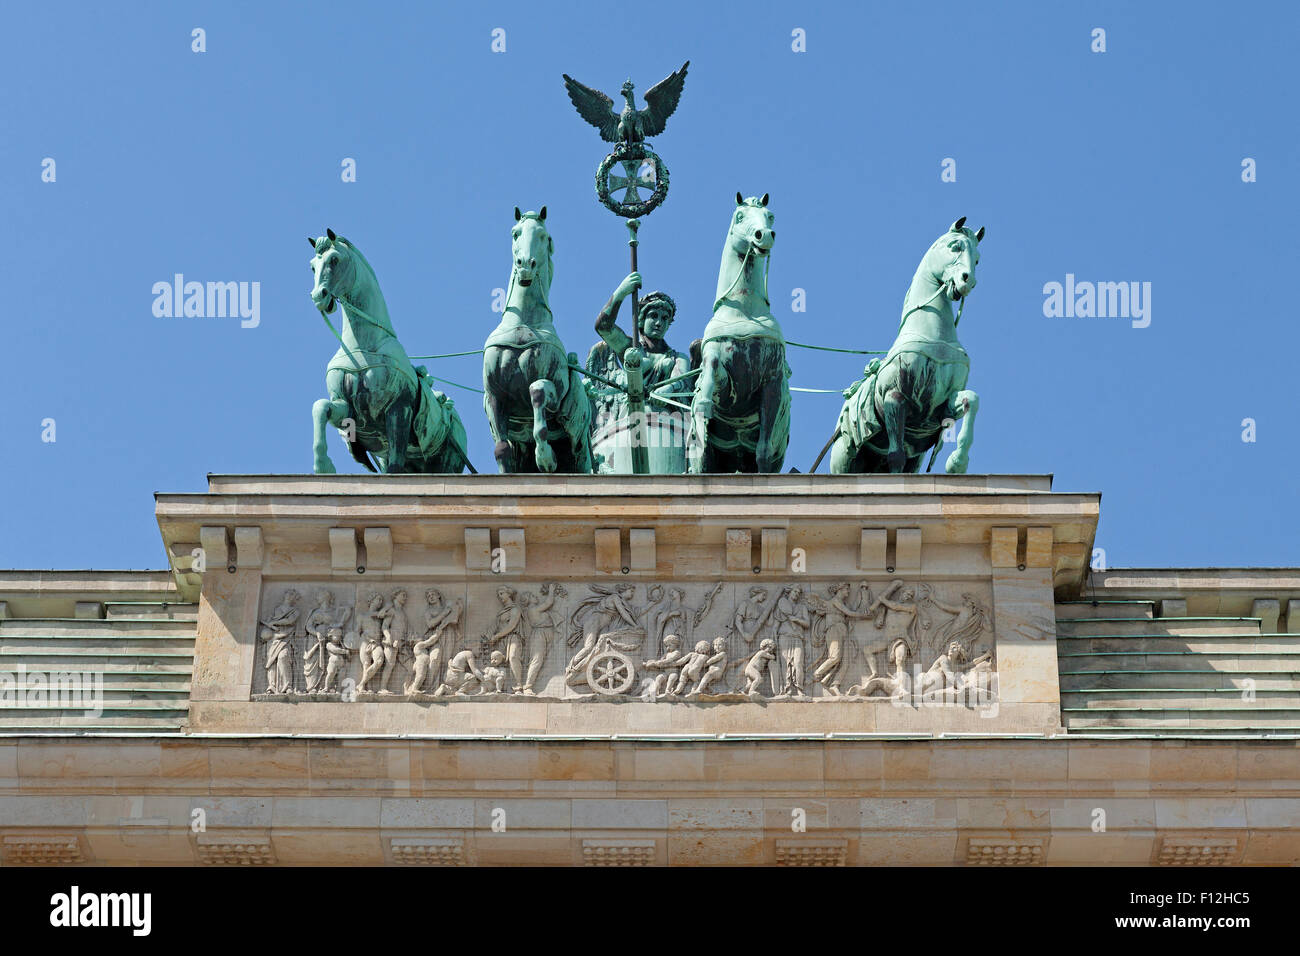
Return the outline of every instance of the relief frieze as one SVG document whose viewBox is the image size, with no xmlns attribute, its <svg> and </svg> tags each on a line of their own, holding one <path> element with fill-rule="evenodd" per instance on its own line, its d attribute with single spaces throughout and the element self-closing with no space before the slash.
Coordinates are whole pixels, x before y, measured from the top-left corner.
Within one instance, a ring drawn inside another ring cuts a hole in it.
<svg viewBox="0 0 1300 956">
<path fill-rule="evenodd" d="M 478 582 L 428 587 L 415 582 L 377 587 L 365 584 L 265 583 L 252 694 L 253 700 L 428 701 L 478 699 L 548 699 L 680 703 L 874 701 L 988 703 L 996 694 L 995 646 L 988 584 L 968 582 L 923 582 L 900 578 L 891 581 L 801 580 L 777 584 L 699 583 Z"/>
</svg>

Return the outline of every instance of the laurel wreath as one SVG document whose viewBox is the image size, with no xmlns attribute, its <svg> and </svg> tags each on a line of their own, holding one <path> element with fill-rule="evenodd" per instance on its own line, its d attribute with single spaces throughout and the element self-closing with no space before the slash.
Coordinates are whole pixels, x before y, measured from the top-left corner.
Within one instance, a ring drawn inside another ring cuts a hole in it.
<svg viewBox="0 0 1300 956">
<path fill-rule="evenodd" d="M 605 206 L 617 215 L 626 218 L 637 218 L 647 215 L 661 204 L 666 197 L 669 186 L 669 172 L 659 156 L 642 144 L 620 144 L 601 163 L 597 170 L 595 183 L 598 197 Z M 647 200 L 620 201 L 611 196 L 608 181 L 609 173 L 615 163 L 630 162 L 642 162 L 648 159 L 653 162 L 655 171 L 655 188 Z"/>
</svg>

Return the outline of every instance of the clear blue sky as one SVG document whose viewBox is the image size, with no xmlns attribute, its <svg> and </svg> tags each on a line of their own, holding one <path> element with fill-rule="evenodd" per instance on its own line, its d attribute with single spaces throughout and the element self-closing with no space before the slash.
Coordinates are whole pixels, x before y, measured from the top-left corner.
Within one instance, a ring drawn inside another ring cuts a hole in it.
<svg viewBox="0 0 1300 956">
<path fill-rule="evenodd" d="M 982 403 L 971 471 L 1055 473 L 1057 490 L 1104 492 L 1099 544 L 1113 566 L 1300 565 L 1297 264 L 1300 179 L 1294 48 L 1300 3 L 1216 3 L 615 4 L 217 3 L 65 4 L 11 1 L 0 36 L 4 400 L 0 567 L 162 567 L 152 493 L 205 490 L 207 472 L 302 472 L 310 469 L 310 411 L 335 345 L 310 303 L 307 237 L 331 228 L 355 241 L 375 266 L 401 339 L 412 354 L 477 349 L 496 322 L 491 291 L 508 282 L 511 209 L 548 206 L 558 265 L 551 301 L 567 347 L 586 355 L 596 312 L 627 269 L 623 226 L 595 199 L 592 174 L 607 148 L 567 102 L 561 72 L 613 94 L 630 74 L 641 92 L 690 58 L 684 101 L 656 145 L 671 171 L 671 196 L 642 226 L 641 265 L 648 287 L 669 290 L 680 306 L 670 340 L 683 349 L 706 323 L 734 192 L 770 193 L 779 236 L 770 274 L 773 309 L 792 340 L 880 350 L 893 340 L 904 290 L 926 246 L 959 215 L 987 228 L 979 277 L 960 328 Z M 261 282 L 261 326 L 243 329 L 236 319 L 154 318 L 152 286 L 178 272 L 193 280 Z M 1077 279 L 1152 283 L 1152 324 L 1140 330 L 1124 319 L 1043 317 L 1043 284 Z M 806 470 L 834 427 L 838 396 L 796 395 L 788 465 Z M 861 373 L 860 357 L 792 350 L 793 385 L 842 389 Z M 482 471 L 494 464 L 479 395 L 451 388 L 468 426 L 471 456 Z M 476 385 L 479 358 L 432 363 L 434 375 Z M 330 449 L 340 469 L 355 469 L 334 434 Z M 341 182 L 342 158 L 357 159 L 358 182 Z M 191 53 L 192 28 L 206 29 L 207 53 Z M 957 160 L 957 183 L 940 182 L 943 158 Z M 1258 182 L 1242 183 L 1242 158 L 1257 160 Z M 791 289 L 806 289 L 807 313 L 791 312 Z M 43 158 L 56 159 L 57 182 L 41 182 Z M 1106 29 L 1106 53 L 1090 52 L 1095 27 Z M 492 53 L 492 29 L 506 30 L 506 53 Z M 1242 442 L 1242 419 L 1256 420 L 1257 442 Z M 44 418 L 56 419 L 56 442 L 41 442 Z M 791 51 L 793 29 L 806 30 L 806 53 Z"/>
</svg>

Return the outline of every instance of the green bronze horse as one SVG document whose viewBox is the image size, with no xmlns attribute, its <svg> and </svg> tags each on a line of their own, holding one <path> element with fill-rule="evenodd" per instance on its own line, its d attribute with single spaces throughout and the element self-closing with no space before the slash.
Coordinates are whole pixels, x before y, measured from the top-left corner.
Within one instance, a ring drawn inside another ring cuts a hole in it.
<svg viewBox="0 0 1300 956">
<path fill-rule="evenodd" d="M 831 473 L 918 472 L 924 453 L 941 445 L 944 429 L 961 418 L 962 424 L 955 449 L 946 461 L 946 473 L 966 473 L 979 395 L 966 388 L 970 359 L 958 340 L 952 302 L 963 300 L 974 289 L 984 228 L 972 232 L 961 218 L 926 250 L 906 294 L 899 334 L 885 358 L 872 360 L 861 379 L 848 389 L 832 441 Z"/>
<path fill-rule="evenodd" d="M 468 466 L 465 429 L 451 399 L 433 388 L 424 367 L 415 368 L 397 339 L 375 273 L 365 257 L 348 240 L 327 229 L 327 236 L 308 240 L 315 252 L 311 262 L 314 279 L 311 299 L 341 344 L 326 370 L 327 397 L 313 405 L 315 473 L 335 473 L 327 448 L 327 424 L 339 428 L 354 458 L 372 472 L 459 473 Z M 328 317 L 338 307 L 342 316 L 342 332 L 335 330 Z"/>
<path fill-rule="evenodd" d="M 567 353 L 556 331 L 548 301 L 554 273 L 554 244 L 545 224 L 547 211 L 544 205 L 539 212 L 522 212 L 516 207 L 512 238 L 513 263 L 502 321 L 485 342 L 483 371 L 484 407 L 495 443 L 494 454 L 500 472 L 588 473 L 592 471 L 591 439 L 592 401 L 580 376 L 576 354 Z"/>
<path fill-rule="evenodd" d="M 783 332 L 771 312 L 767 289 L 768 266 L 775 238 L 773 213 L 767 208 L 769 196 L 745 198 L 738 192 L 721 260 L 712 317 L 700 342 L 700 369 L 692 404 L 692 425 L 688 448 L 689 473 L 780 472 L 789 440 L 791 402 Z"/>
</svg>

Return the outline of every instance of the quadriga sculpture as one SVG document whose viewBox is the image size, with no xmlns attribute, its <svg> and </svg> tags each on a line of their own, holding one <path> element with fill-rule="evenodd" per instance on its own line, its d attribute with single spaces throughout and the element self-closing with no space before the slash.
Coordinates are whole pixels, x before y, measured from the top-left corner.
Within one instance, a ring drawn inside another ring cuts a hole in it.
<svg viewBox="0 0 1300 956">
<path fill-rule="evenodd" d="M 789 374 L 782 330 L 771 312 L 767 289 L 768 264 L 775 239 L 774 218 L 768 207 L 769 196 L 744 198 L 739 192 L 722 254 L 713 312 L 701 342 L 701 366 L 692 403 L 692 432 L 688 452 L 690 473 L 780 472 L 789 440 L 790 420 Z"/>
<path fill-rule="evenodd" d="M 459 473 L 468 466 L 465 429 L 450 397 L 434 389 L 423 366 L 414 367 L 397 339 L 375 273 L 361 252 L 346 239 L 327 229 L 327 236 L 308 240 L 315 252 L 311 262 L 314 280 L 311 298 L 341 345 L 326 369 L 327 398 L 318 400 L 313 407 L 315 473 L 334 473 L 336 469 L 328 455 L 326 425 L 334 425 L 342 431 L 354 458 L 372 472 Z M 327 317 L 338 307 L 342 316 L 342 331 L 335 330 Z"/>
<path fill-rule="evenodd" d="M 494 453 L 500 473 L 543 472 L 591 473 L 590 436 L 592 405 L 577 368 L 577 357 L 566 351 L 555 329 L 548 298 L 554 272 L 553 261 L 554 243 L 545 225 L 547 211 L 544 205 L 539 212 L 521 212 L 516 206 L 512 238 L 513 263 L 502 321 L 485 342 L 483 371 L 484 407 L 495 444 Z"/>
<path fill-rule="evenodd" d="M 947 473 L 966 473 L 979 399 L 975 392 L 966 388 L 970 359 L 958 340 L 952 303 L 963 299 L 974 289 L 984 228 L 972 232 L 960 218 L 928 248 L 917 269 L 905 299 L 899 334 L 885 358 L 872 360 L 861 379 L 848 389 L 832 441 L 831 473 L 916 472 L 926 451 L 939 446 L 946 420 L 963 420 L 955 449 L 945 462 Z"/>
</svg>

